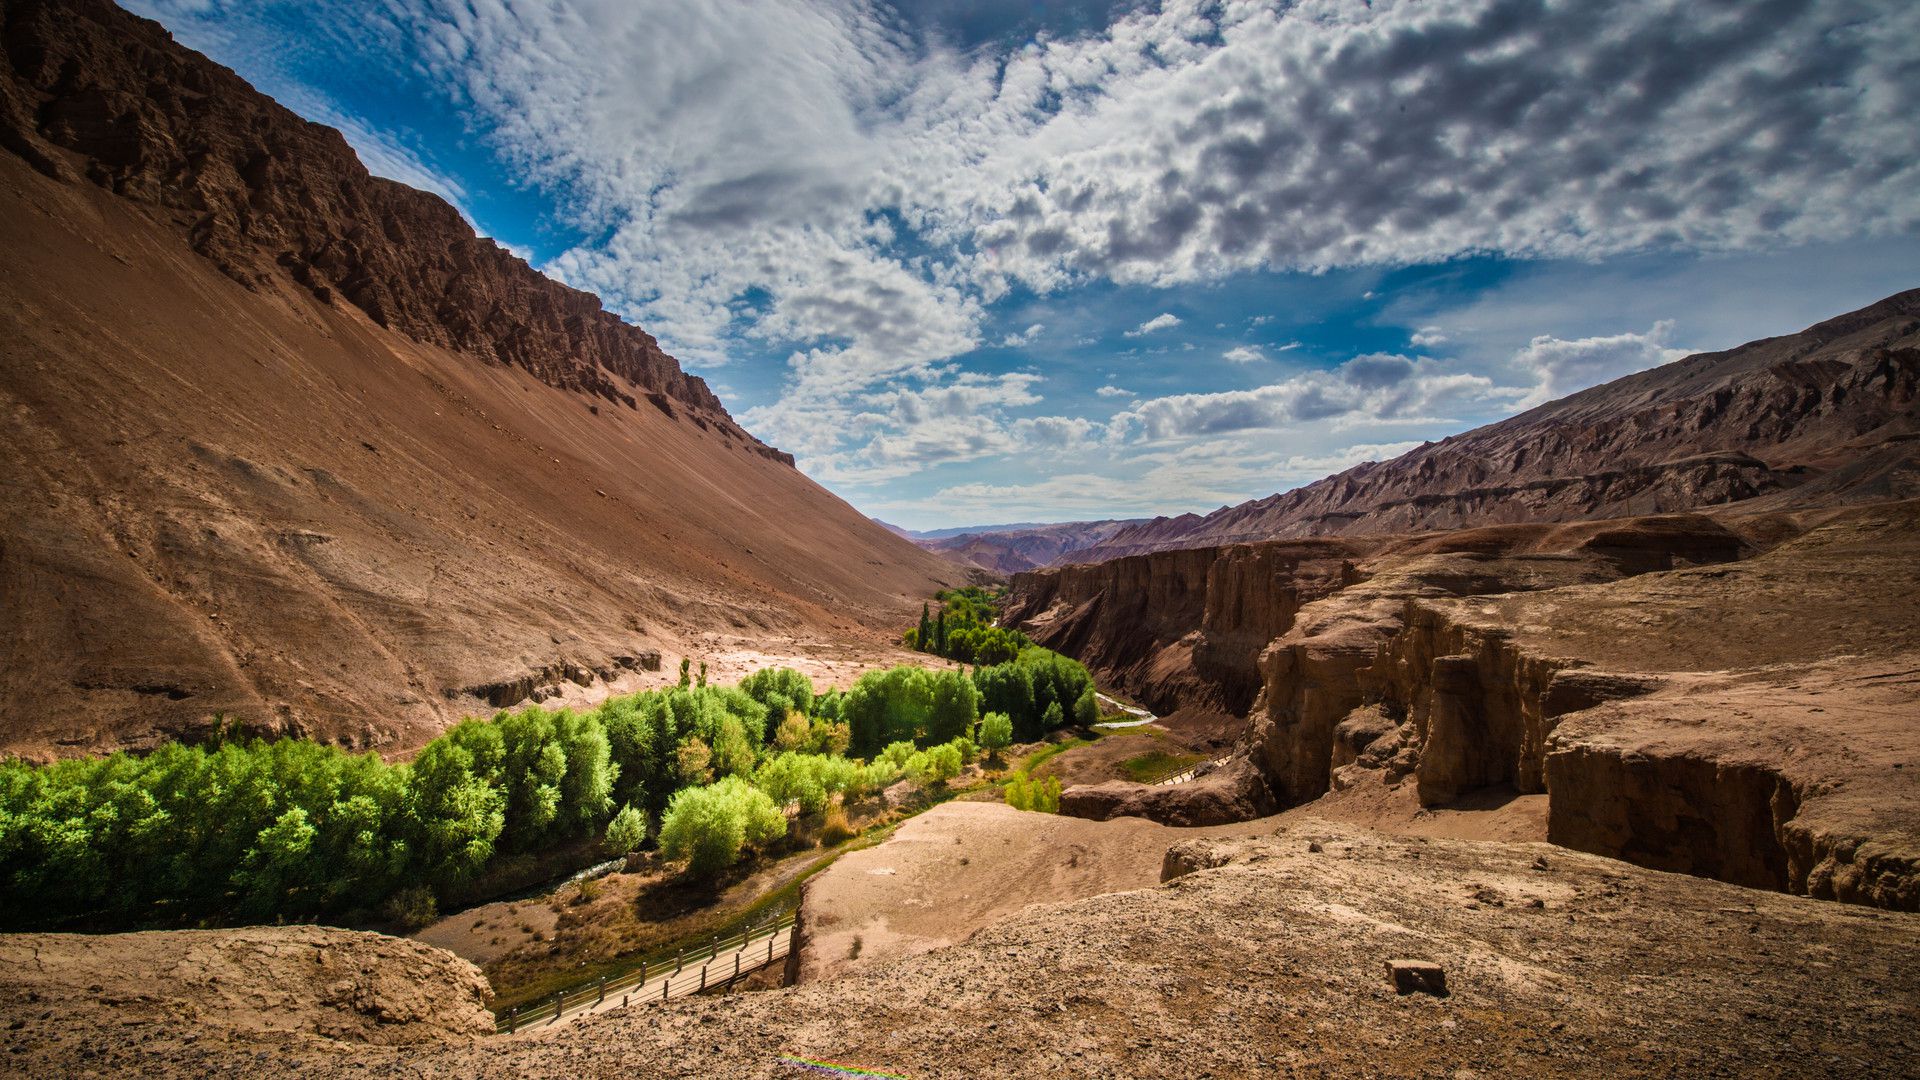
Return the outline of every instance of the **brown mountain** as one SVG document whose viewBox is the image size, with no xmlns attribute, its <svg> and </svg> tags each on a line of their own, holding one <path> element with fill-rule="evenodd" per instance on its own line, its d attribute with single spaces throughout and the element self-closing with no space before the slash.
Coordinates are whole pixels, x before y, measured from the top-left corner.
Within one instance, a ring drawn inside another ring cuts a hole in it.
<svg viewBox="0 0 1920 1080">
<path fill-rule="evenodd" d="M 1920 419 L 1914 402 L 1920 385 L 1920 290 L 1912 290 L 1789 336 L 1760 340 L 1721 352 L 1698 354 L 1554 401 L 1497 423 L 1418 448 L 1387 462 L 1365 463 L 1304 487 L 1203 515 L 1158 518 L 1121 531 L 1099 544 L 1067 555 L 1064 561 L 1089 562 L 1152 551 L 1292 537 L 1410 532 L 1524 522 L 1559 522 L 1674 512 L 1755 499 L 1774 508 L 1920 496 Z"/>
<path fill-rule="evenodd" d="M 140 743 L 198 728 L 219 712 L 258 730 L 304 732 L 363 746 L 414 746 L 458 716 L 513 702 L 559 680 L 586 683 L 712 649 L 717 635 L 786 654 L 878 646 L 932 589 L 959 579 L 952 566 L 873 524 L 739 427 L 705 385 L 590 295 L 556 284 L 470 229 L 442 199 L 369 175 L 337 132 L 302 120 L 151 24 L 100 0 L 0 0 L 0 426 L 7 499 L 0 511 L 0 708 L 0 749 L 40 756 Z"/>
<path fill-rule="evenodd" d="M 1073 553 L 1101 543 L 1121 530 L 1143 523 L 1138 519 L 1061 523 L 969 532 L 934 539 L 921 537 L 914 538 L 923 547 L 993 574 L 1003 576 L 1050 565 Z"/>
</svg>

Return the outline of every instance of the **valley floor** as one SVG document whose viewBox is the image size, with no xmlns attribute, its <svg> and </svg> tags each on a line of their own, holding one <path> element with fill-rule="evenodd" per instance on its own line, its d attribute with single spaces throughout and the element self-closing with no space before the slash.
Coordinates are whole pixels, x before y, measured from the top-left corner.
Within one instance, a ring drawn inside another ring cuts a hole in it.
<svg viewBox="0 0 1920 1080">
<path fill-rule="evenodd" d="M 1910 975 L 1920 954 L 1920 916 L 1776 894 L 1654 871 L 1544 845 L 1399 837 L 1312 817 L 1249 824 L 1252 838 L 1185 841 L 1171 868 L 1204 867 L 1165 884 L 1021 910 L 949 947 L 791 989 L 632 1008 L 517 1040 L 458 1036 L 402 1049 L 223 1028 L 215 1014 L 190 1033 L 162 1024 L 122 1024 L 133 1005 L 65 989 L 57 1012 L 17 994 L 0 1003 L 5 1062 L 37 1076 L 135 1072 L 158 1076 L 230 1075 L 269 1068 L 280 1076 L 797 1076 L 800 1059 L 833 1061 L 906 1077 L 1356 1075 L 1704 1075 L 1889 1076 L 1909 1070 L 1920 1041 L 1920 995 Z M 926 816 L 980 818 L 961 847 L 1030 833 L 1032 819 L 1013 810 L 949 803 Z M 1442 964 L 1450 996 L 1395 993 L 1383 965 L 1401 957 Z M 1128 829 L 1128 823 L 1077 823 L 1089 829 Z"/>
</svg>

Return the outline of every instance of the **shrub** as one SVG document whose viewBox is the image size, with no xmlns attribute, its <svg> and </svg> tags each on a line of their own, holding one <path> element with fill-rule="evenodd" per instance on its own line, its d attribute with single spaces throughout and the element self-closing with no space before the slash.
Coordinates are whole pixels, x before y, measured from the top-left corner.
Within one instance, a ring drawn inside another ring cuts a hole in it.
<svg viewBox="0 0 1920 1080">
<path fill-rule="evenodd" d="M 1018 810 L 1051 813 L 1058 813 L 1060 794 L 1060 782 L 1057 776 L 1034 779 L 1023 773 L 1015 775 L 1009 782 L 1006 791 L 1006 803 Z"/>
<path fill-rule="evenodd" d="M 823 846 L 832 847 L 852 838 L 856 833 L 843 806 L 836 804 L 829 807 L 825 813 L 820 832 L 820 839 Z"/>
<path fill-rule="evenodd" d="M 662 822 L 659 839 L 662 853 L 670 859 L 686 859 L 690 873 L 707 877 L 737 862 L 745 846 L 762 846 L 786 834 L 786 818 L 768 795 L 731 775 L 711 785 L 684 789 L 673 796 Z"/>
<path fill-rule="evenodd" d="M 617 857 L 628 854 L 640 847 L 645 840 L 647 832 L 646 816 L 629 804 L 613 817 L 606 829 L 603 842 L 604 850 L 611 856 Z"/>
<path fill-rule="evenodd" d="M 408 930 L 417 930 L 434 922 L 437 917 L 437 902 L 431 890 L 421 886 L 414 886 L 394 892 L 384 906 L 385 913 L 392 922 Z"/>
<path fill-rule="evenodd" d="M 1011 745 L 1013 728 L 1010 718 L 1005 713 L 991 712 L 984 716 L 979 727 L 979 738 L 981 746 L 988 751 L 990 758 L 997 759 L 1000 751 Z"/>
</svg>

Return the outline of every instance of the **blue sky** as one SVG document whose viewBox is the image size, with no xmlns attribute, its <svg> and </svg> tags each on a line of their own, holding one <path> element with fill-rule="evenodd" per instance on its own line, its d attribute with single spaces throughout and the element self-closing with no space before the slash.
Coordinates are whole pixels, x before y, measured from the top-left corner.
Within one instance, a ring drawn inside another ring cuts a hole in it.
<svg viewBox="0 0 1920 1080">
<path fill-rule="evenodd" d="M 1920 4 L 1847 0 L 1584 4 L 1521 0 L 1079 3 L 833 0 L 134 0 L 130 4 L 305 116 L 340 128 L 373 171 L 443 194 L 483 231 L 654 333 L 749 426 L 864 511 L 912 527 L 1194 512 L 1267 495 L 1676 356 L 1783 333 L 1920 282 Z"/>
</svg>

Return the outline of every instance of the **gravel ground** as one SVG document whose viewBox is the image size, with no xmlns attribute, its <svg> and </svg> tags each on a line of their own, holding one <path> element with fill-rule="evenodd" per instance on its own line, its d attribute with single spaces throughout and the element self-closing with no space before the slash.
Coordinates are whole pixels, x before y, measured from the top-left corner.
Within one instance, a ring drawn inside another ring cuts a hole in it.
<svg viewBox="0 0 1920 1080">
<path fill-rule="evenodd" d="M 363 1076 L 807 1076 L 782 1057 L 825 1059 L 911 1077 L 1046 1076 L 1236 1077 L 1249 1076 L 1741 1075 L 1913 1076 L 1920 1042 L 1920 916 L 1797 898 L 1637 868 L 1544 845 L 1396 837 L 1320 820 L 1292 820 L 1261 839 L 1204 841 L 1189 862 L 1225 862 L 1156 887 L 1023 911 L 964 942 L 850 978 L 611 1014 L 526 1040 L 463 1039 L 406 1048 L 222 1038 L 189 1042 L 168 1030 L 129 1034 L 105 1008 L 63 1016 L 60 1041 L 10 1031 L 7 1061 L 24 1074 Z M 1451 996 L 1396 995 L 1383 965 L 1400 957 L 1442 964 Z M 0 1007 L 0 1020 L 22 1019 L 25 1009 L 11 995 Z"/>
</svg>

